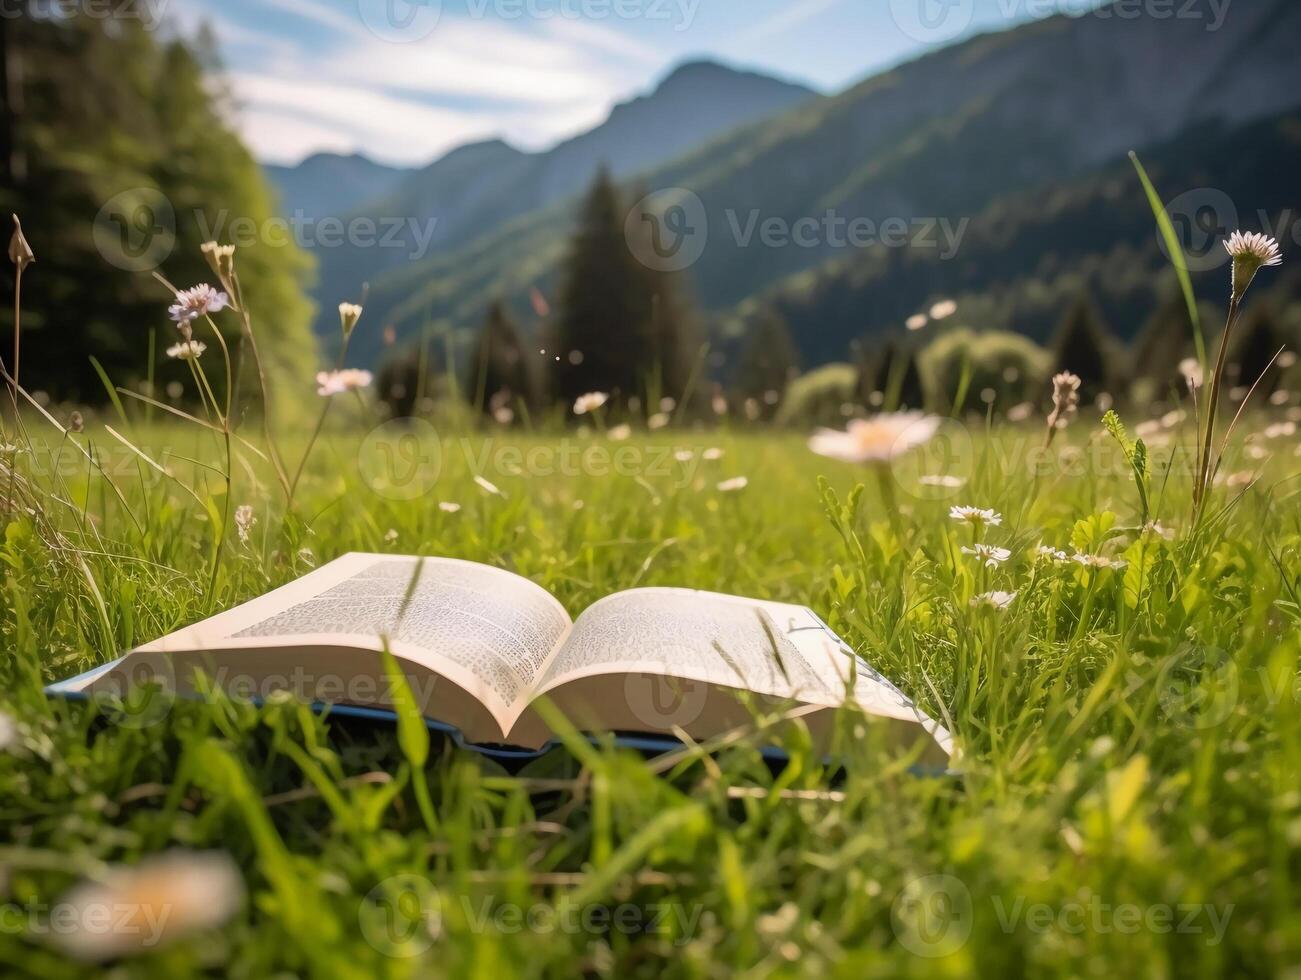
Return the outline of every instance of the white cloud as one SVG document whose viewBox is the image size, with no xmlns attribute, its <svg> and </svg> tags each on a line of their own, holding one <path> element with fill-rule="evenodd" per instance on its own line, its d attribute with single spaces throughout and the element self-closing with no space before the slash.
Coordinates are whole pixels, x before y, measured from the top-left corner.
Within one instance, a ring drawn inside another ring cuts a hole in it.
<svg viewBox="0 0 1301 980">
<path fill-rule="evenodd" d="M 777 12 L 740 32 L 733 39 L 731 47 L 745 48 L 784 34 L 844 2 L 844 0 L 793 0 L 780 8 Z"/>
</svg>

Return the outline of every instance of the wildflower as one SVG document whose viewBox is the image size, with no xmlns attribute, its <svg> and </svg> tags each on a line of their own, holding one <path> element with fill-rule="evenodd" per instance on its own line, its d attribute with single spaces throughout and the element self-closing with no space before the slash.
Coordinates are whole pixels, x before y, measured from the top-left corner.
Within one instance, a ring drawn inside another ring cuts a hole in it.
<svg viewBox="0 0 1301 980">
<path fill-rule="evenodd" d="M 724 493 L 735 492 L 745 489 L 748 485 L 748 478 L 742 476 L 726 480 L 717 484 L 717 490 Z"/>
<path fill-rule="evenodd" d="M 952 489 L 958 489 L 965 485 L 965 480 L 956 476 L 944 474 L 929 474 L 919 477 L 919 483 L 925 486 Z"/>
<path fill-rule="evenodd" d="M 71 911 L 64 928 L 50 931 L 50 939 L 67 954 L 83 962 L 100 962 L 142 952 L 194 932 L 220 927 L 237 912 L 244 898 L 243 880 L 233 860 L 223 852 L 173 852 L 149 860 L 136 867 L 116 867 L 102 880 L 76 885 L 60 899 L 57 907 Z"/>
<path fill-rule="evenodd" d="M 620 424 L 609 429 L 606 436 L 613 441 L 623 441 L 631 437 L 632 431 L 631 426 L 627 424 Z"/>
<path fill-rule="evenodd" d="M 1040 545 L 1035 550 L 1035 555 L 1037 559 L 1059 562 L 1065 562 L 1069 560 L 1069 556 L 1064 551 L 1045 545 Z"/>
<path fill-rule="evenodd" d="M 1145 534 L 1149 533 L 1167 540 L 1174 538 L 1174 531 L 1163 526 L 1159 521 L 1154 520 L 1146 523 L 1142 529 Z"/>
<path fill-rule="evenodd" d="M 204 352 L 207 346 L 202 342 L 192 339 L 180 342 L 168 348 L 166 352 L 168 357 L 180 360 L 197 360 Z"/>
<path fill-rule="evenodd" d="M 17 743 L 17 724 L 11 716 L 0 710 L 0 752 L 6 751 Z"/>
<path fill-rule="evenodd" d="M 647 424 L 649 429 L 656 430 L 666 427 L 670 421 L 670 417 L 667 413 L 661 412 L 650 417 Z"/>
<path fill-rule="evenodd" d="M 343 369 L 329 372 L 319 372 L 316 377 L 318 388 L 318 395 L 325 397 L 367 387 L 372 383 L 373 377 L 370 371 L 358 369 Z"/>
<path fill-rule="evenodd" d="M 945 300 L 935 303 L 930 310 L 930 316 L 931 320 L 938 321 L 943 320 L 951 316 L 957 312 L 957 303 L 952 300 Z"/>
<path fill-rule="evenodd" d="M 14 228 L 8 250 L 9 259 L 17 268 L 20 276 L 27 266 L 35 262 L 35 256 L 23 233 L 19 218 L 15 213 L 12 217 Z"/>
<path fill-rule="evenodd" d="M 350 336 L 363 312 L 362 306 L 347 302 L 341 302 L 338 308 L 343 336 L 346 340 Z"/>
<path fill-rule="evenodd" d="M 602 392 L 591 392 L 578 397 L 573 406 L 573 411 L 575 415 L 581 416 L 598 410 L 606 404 L 609 398 L 609 394 Z"/>
<path fill-rule="evenodd" d="M 970 603 L 972 607 L 1002 610 L 1007 609 L 1017 596 L 1018 592 L 994 591 L 974 597 Z"/>
<path fill-rule="evenodd" d="M 399 532 L 395 529 L 390 528 L 384 535 L 384 541 L 390 544 L 395 543 L 399 537 Z"/>
<path fill-rule="evenodd" d="M 1109 558 L 1105 556 L 1088 554 L 1077 552 L 1070 559 L 1087 568 L 1101 569 L 1122 570 L 1127 567 L 1127 563 L 1121 560 Z"/>
<path fill-rule="evenodd" d="M 1268 425 L 1262 434 L 1267 439 L 1275 439 L 1291 437 L 1295 435 L 1297 431 L 1297 424 L 1291 421 L 1285 421 Z"/>
<path fill-rule="evenodd" d="M 458 513 L 461 509 L 461 505 L 454 502 L 445 502 L 439 502 L 439 507 L 440 511 L 450 514 Z"/>
<path fill-rule="evenodd" d="M 250 532 L 257 520 L 251 505 L 245 504 L 235 508 L 234 519 L 240 542 L 245 544 L 249 543 Z"/>
<path fill-rule="evenodd" d="M 716 461 L 722 459 L 725 454 L 723 449 L 716 447 L 711 447 L 705 449 L 702 453 L 702 459 L 709 461 Z"/>
<path fill-rule="evenodd" d="M 171 319 L 179 324 L 187 325 L 200 316 L 218 312 L 230 304 L 228 295 L 207 284 L 199 284 L 190 289 L 177 292 L 175 298 L 176 302 L 168 308 L 168 312 Z"/>
<path fill-rule="evenodd" d="M 1067 426 L 1078 410 L 1079 398 L 1079 390 L 1082 382 L 1080 377 L 1070 372 L 1061 372 L 1052 378 L 1053 390 L 1053 411 L 1047 420 L 1050 433 Z"/>
<path fill-rule="evenodd" d="M 1164 414 L 1160 419 L 1160 423 L 1163 428 L 1170 429 L 1177 426 L 1187 419 L 1187 413 L 1181 409 L 1175 409 Z"/>
<path fill-rule="evenodd" d="M 917 331 L 923 329 L 929 321 L 928 316 L 924 313 L 918 313 L 908 318 L 905 322 L 906 329 L 910 331 Z"/>
<path fill-rule="evenodd" d="M 1002 516 L 991 509 L 985 509 L 969 506 L 955 506 L 950 509 L 949 516 L 953 520 L 970 524 L 978 528 L 989 526 L 998 526 L 1002 524 Z"/>
<path fill-rule="evenodd" d="M 314 567 L 316 559 L 313 550 L 309 547 L 303 547 L 297 553 L 297 558 L 303 563 Z"/>
<path fill-rule="evenodd" d="M 665 396 L 660 399 L 659 408 L 662 413 L 670 413 L 674 411 L 677 405 L 676 399 L 670 396 Z"/>
<path fill-rule="evenodd" d="M 714 413 L 719 416 L 727 415 L 728 410 L 728 403 L 725 397 L 720 393 L 715 393 L 711 400 L 711 407 Z"/>
<path fill-rule="evenodd" d="M 1257 273 L 1263 267 L 1274 267 L 1282 264 L 1282 258 L 1278 242 L 1271 237 L 1258 233 L 1246 233 L 1236 230 L 1224 244 L 1233 261 L 1233 295 L 1235 302 L 1241 299 Z"/>
<path fill-rule="evenodd" d="M 504 496 L 501 490 L 495 485 L 480 475 L 475 475 L 474 481 L 483 491 L 491 495 Z"/>
<path fill-rule="evenodd" d="M 210 241 L 203 244 L 200 249 L 210 267 L 224 285 L 232 282 L 235 245 L 221 245 L 214 241 Z"/>
<path fill-rule="evenodd" d="M 817 454 L 851 463 L 887 463 L 928 441 L 939 428 L 940 419 L 917 412 L 882 413 L 868 419 L 853 420 L 848 425 L 846 432 L 824 429 L 818 430 L 809 441 L 809 448 Z"/>
<path fill-rule="evenodd" d="M 1180 373 L 1190 390 L 1200 389 L 1204 383 L 1204 373 L 1201 363 L 1195 358 L 1190 357 L 1182 360 L 1178 367 Z"/>
<path fill-rule="evenodd" d="M 513 422 L 515 415 L 514 411 L 510 406 L 502 405 L 493 409 L 492 414 L 494 421 L 501 425 L 508 425 Z"/>
<path fill-rule="evenodd" d="M 1003 548 L 978 543 L 971 547 L 965 547 L 961 549 L 962 553 L 974 556 L 988 568 L 994 568 L 1001 564 L 1011 557 L 1011 552 Z"/>
<path fill-rule="evenodd" d="M 682 463 L 687 463 L 692 461 L 694 457 L 694 452 L 689 449 L 675 450 L 674 457 L 675 460 Z"/>
<path fill-rule="evenodd" d="M 1010 408 L 1007 412 L 1007 420 L 1014 423 L 1024 422 L 1034 414 L 1034 405 L 1030 402 L 1022 402 Z"/>
<path fill-rule="evenodd" d="M 73 433 L 82 433 L 84 430 L 84 419 L 80 411 L 75 410 L 70 413 L 68 425 L 68 430 Z"/>
</svg>

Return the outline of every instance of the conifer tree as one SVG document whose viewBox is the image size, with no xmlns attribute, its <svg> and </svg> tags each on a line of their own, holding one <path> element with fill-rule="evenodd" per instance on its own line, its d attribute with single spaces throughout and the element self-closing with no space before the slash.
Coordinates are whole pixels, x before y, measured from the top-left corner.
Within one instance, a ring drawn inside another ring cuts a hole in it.
<svg viewBox="0 0 1301 980">
<path fill-rule="evenodd" d="M 552 341 L 560 360 L 555 365 L 555 394 L 566 403 L 591 390 L 612 393 L 624 400 L 635 396 L 643 400 L 650 391 L 680 397 L 689 371 L 691 353 L 691 317 L 677 287 L 676 275 L 650 268 L 638 261 L 626 237 L 626 209 L 623 198 L 607 171 L 603 170 L 596 177 L 581 210 L 578 227 L 571 242 L 564 271 Z"/>
<path fill-rule="evenodd" d="M 1090 402 L 1103 392 L 1113 392 L 1114 374 L 1111 366 L 1110 339 L 1095 308 L 1086 296 L 1080 296 L 1067 313 L 1058 330 L 1052 346 L 1054 373 L 1069 371 L 1079 376 L 1082 381 L 1080 393 L 1083 401 Z"/>
<path fill-rule="evenodd" d="M 785 319 L 776 309 L 766 308 L 759 316 L 748 336 L 739 358 L 736 379 L 736 392 L 743 399 L 754 399 L 765 406 L 765 414 L 771 415 L 774 406 L 771 394 L 775 392 L 780 400 L 787 386 L 799 373 L 799 354 Z"/>
<path fill-rule="evenodd" d="M 1250 387 L 1260 379 L 1256 397 L 1266 397 L 1277 389 L 1282 371 L 1275 365 L 1270 364 L 1282 348 L 1289 347 L 1275 310 L 1268 306 L 1262 306 L 1253 311 L 1240 326 L 1230 348 L 1228 370 L 1236 385 Z"/>
<path fill-rule="evenodd" d="M 536 386 L 530 361 L 516 326 L 499 300 L 491 304 L 468 363 L 468 375 L 463 390 L 474 405 L 486 412 L 505 405 L 513 409 L 520 403 L 529 408 L 536 406 Z"/>
<path fill-rule="evenodd" d="M 877 343 L 876 347 L 866 346 L 859 360 L 859 375 L 856 392 L 862 404 L 874 409 L 921 409 L 925 402 L 925 393 L 913 345 L 896 337 L 891 337 Z M 878 404 L 871 404 L 876 394 L 881 396 Z"/>
</svg>

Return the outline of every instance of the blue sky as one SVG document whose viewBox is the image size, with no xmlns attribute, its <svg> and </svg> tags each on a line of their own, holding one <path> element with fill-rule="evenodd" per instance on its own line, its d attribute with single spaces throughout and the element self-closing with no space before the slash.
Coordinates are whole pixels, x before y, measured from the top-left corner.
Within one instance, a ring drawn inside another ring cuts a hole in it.
<svg viewBox="0 0 1301 980">
<path fill-rule="evenodd" d="M 359 151 L 386 162 L 418 165 L 463 142 L 498 135 L 523 148 L 540 149 L 601 122 L 612 105 L 649 89 L 677 63 L 702 56 L 799 80 L 832 92 L 877 70 L 974 31 L 1006 27 L 1013 22 L 1058 11 L 1075 12 L 1093 0 L 169 0 L 166 14 L 183 32 L 206 20 L 215 30 L 238 105 L 237 125 L 261 160 L 291 163 L 316 150 Z"/>
</svg>

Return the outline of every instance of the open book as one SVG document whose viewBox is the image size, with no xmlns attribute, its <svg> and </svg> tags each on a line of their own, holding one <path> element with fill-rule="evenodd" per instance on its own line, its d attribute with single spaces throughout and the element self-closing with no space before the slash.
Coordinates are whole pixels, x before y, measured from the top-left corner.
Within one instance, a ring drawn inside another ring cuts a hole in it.
<svg viewBox="0 0 1301 980">
<path fill-rule="evenodd" d="M 400 663 L 424 716 L 459 730 L 466 742 L 540 748 L 554 737 L 534 703 L 544 697 L 580 730 L 710 737 L 753 720 L 737 692 L 748 692 L 761 708 L 792 708 L 816 734 L 826 734 L 836 708 L 851 698 L 903 743 L 925 742 L 924 762 L 945 764 L 952 750 L 949 735 L 843 644 L 812 611 L 803 607 L 682 589 L 646 588 L 607 595 L 572 620 L 562 604 L 537 584 L 507 571 L 467 561 L 352 553 L 252 601 L 146 644 L 118 661 L 55 687 L 59 694 L 123 693 L 128 685 L 150 680 L 181 693 L 196 691 L 196 674 L 234 695 L 260 699 L 282 690 L 312 702 L 388 708 L 390 689 L 381 653 L 386 643 Z"/>
</svg>

